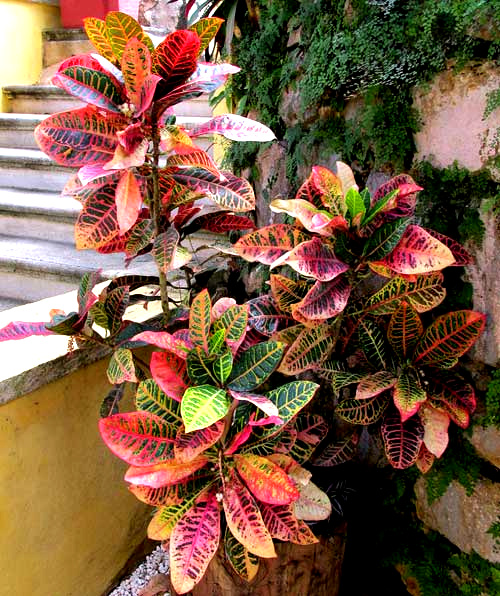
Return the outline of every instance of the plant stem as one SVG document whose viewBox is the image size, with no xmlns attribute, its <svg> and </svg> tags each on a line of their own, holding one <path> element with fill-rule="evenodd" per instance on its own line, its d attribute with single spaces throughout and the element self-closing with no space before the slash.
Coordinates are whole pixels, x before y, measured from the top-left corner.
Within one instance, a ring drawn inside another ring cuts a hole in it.
<svg viewBox="0 0 500 596">
<path fill-rule="evenodd" d="M 154 233 L 155 239 L 161 234 L 161 202 L 159 180 L 160 136 L 158 126 L 158 116 L 156 110 L 153 109 L 151 126 L 152 128 L 153 152 L 152 178 L 153 188 L 153 194 L 150 206 L 151 210 L 154 228 Z M 166 273 L 157 266 L 159 275 L 159 280 L 162 310 L 165 324 L 168 322 L 170 312 Z"/>
</svg>

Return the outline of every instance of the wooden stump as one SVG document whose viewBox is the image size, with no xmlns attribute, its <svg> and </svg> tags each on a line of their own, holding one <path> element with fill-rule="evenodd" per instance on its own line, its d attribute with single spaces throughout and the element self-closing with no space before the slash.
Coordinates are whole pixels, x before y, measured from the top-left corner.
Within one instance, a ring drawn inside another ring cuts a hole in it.
<svg viewBox="0 0 500 596">
<path fill-rule="evenodd" d="M 192 596 L 338 596 L 342 563 L 344 555 L 346 532 L 346 524 L 337 528 L 333 536 L 328 539 L 321 539 L 318 544 L 305 546 L 283 543 L 276 544 L 277 558 L 260 560 L 260 567 L 256 578 L 250 583 L 246 583 L 237 576 L 225 560 L 220 549 L 210 565 L 204 577 L 192 592 Z"/>
</svg>

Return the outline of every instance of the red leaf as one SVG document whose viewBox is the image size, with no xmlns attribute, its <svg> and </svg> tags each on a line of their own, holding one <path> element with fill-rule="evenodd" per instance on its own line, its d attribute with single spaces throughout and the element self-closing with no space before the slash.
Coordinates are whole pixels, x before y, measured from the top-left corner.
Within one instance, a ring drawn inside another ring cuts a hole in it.
<svg viewBox="0 0 500 596">
<path fill-rule="evenodd" d="M 224 420 L 219 420 L 208 427 L 188 433 L 179 433 L 176 439 L 174 450 L 175 455 L 178 461 L 183 462 L 191 461 L 200 454 L 212 446 L 216 444 L 223 434 L 225 426 Z"/>
<path fill-rule="evenodd" d="M 226 213 L 211 213 L 202 216 L 196 219 L 196 224 L 199 224 L 202 229 L 208 230 L 217 233 L 226 233 L 235 230 L 240 230 L 255 229 L 255 223 L 250 218 Z"/>
<path fill-rule="evenodd" d="M 115 197 L 117 209 L 117 218 L 119 227 L 120 235 L 126 233 L 136 222 L 140 212 L 142 204 L 142 193 L 138 181 L 131 170 L 127 170 L 123 175 L 117 185 Z"/>
<path fill-rule="evenodd" d="M 47 322 L 12 322 L 0 329 L 0 341 L 17 340 L 36 335 L 43 336 L 53 335 L 54 333 L 46 328 Z"/>
<path fill-rule="evenodd" d="M 317 281 L 307 294 L 302 301 L 292 306 L 292 314 L 296 319 L 301 321 L 308 320 L 315 321 L 327 319 L 335 316 L 342 312 L 346 306 L 351 292 L 351 288 L 347 279 L 343 276 L 332 281 L 326 282 Z"/>
<path fill-rule="evenodd" d="M 259 229 L 244 236 L 235 243 L 234 247 L 240 256 L 251 262 L 258 261 L 265 264 L 270 265 L 279 257 L 291 250 L 300 243 L 308 239 L 310 237 L 293 226 L 282 224 L 274 224 Z"/>
<path fill-rule="evenodd" d="M 430 229 L 424 228 L 429 234 L 438 240 L 450 249 L 456 261 L 450 266 L 463 266 L 474 263 L 474 259 L 472 255 L 460 244 L 456 241 L 440 233 Z"/>
<path fill-rule="evenodd" d="M 335 254 L 332 247 L 320 239 L 316 237 L 313 239 L 303 242 L 276 260 L 272 264 L 271 269 L 284 264 L 291 266 L 296 272 L 323 282 L 330 281 L 342 273 L 348 270 L 349 266 L 338 259 Z"/>
<path fill-rule="evenodd" d="M 414 214 L 417 198 L 417 192 L 423 190 L 422 187 L 418 186 L 410 176 L 406 174 L 402 174 L 393 178 L 379 187 L 376 191 L 371 199 L 371 207 L 374 207 L 378 201 L 382 199 L 391 192 L 398 189 L 399 191 L 395 198 L 395 205 L 390 202 L 382 209 L 383 215 L 379 214 L 372 224 L 380 223 L 384 219 L 393 219 L 407 217 Z"/>
<path fill-rule="evenodd" d="M 186 82 L 196 69 L 197 59 L 201 42 L 197 34 L 188 30 L 180 30 L 170 33 L 158 46 L 153 55 L 153 72 L 161 76 L 166 84 L 164 89 L 167 91 Z"/>
<path fill-rule="evenodd" d="M 296 544 L 300 544 L 304 545 L 317 543 L 318 539 L 314 535 L 307 525 L 303 521 L 296 518 L 292 506 L 288 505 L 276 506 L 262 504 L 261 509 L 264 521 L 272 536 L 275 539 Z"/>
<path fill-rule="evenodd" d="M 188 343 L 185 339 L 182 339 L 167 332 L 144 331 L 132 337 L 130 341 L 144 342 L 148 344 L 156 346 L 174 353 L 182 359 L 186 359 L 188 353 L 193 346 Z"/>
<path fill-rule="evenodd" d="M 165 394 L 175 400 L 180 402 L 185 390 L 188 386 L 189 380 L 187 373 L 186 363 L 184 359 L 173 353 L 166 351 L 161 352 L 153 352 L 150 364 L 151 373 L 153 378 Z"/>
<path fill-rule="evenodd" d="M 453 421 L 462 428 L 467 428 L 469 424 L 470 414 L 474 412 L 476 404 L 475 392 L 473 386 L 458 377 L 449 374 L 441 370 L 439 376 L 435 375 L 428 379 L 427 392 L 433 406 L 446 412 Z"/>
<path fill-rule="evenodd" d="M 195 459 L 185 462 L 180 462 L 174 459 L 169 461 L 153 465 L 137 467 L 133 466 L 129 468 L 125 475 L 125 481 L 135 485 L 146 486 L 152 488 L 160 488 L 164 486 L 173 485 L 183 481 L 205 466 L 209 462 L 206 457 L 200 456 Z"/>
</svg>

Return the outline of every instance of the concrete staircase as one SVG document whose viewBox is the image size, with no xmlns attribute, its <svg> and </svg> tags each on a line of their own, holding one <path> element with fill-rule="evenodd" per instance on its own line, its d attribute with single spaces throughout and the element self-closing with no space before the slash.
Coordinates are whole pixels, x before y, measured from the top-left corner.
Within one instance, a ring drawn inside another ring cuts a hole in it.
<svg viewBox="0 0 500 596">
<path fill-rule="evenodd" d="M 60 196 L 60 192 L 74 170 L 56 165 L 37 148 L 33 135 L 34 128 L 48 114 L 82 105 L 58 88 L 49 85 L 9 86 L 3 90 L 9 102 L 8 113 L 0 114 L 0 310 L 41 299 L 75 289 L 83 273 L 101 268 L 103 280 L 125 271 L 122 254 L 103 255 L 90 251 L 78 251 L 74 248 L 73 225 L 80 208 L 79 202 L 71 198 Z M 212 114 L 205 98 L 180 104 L 177 113 L 179 123 L 189 127 L 207 119 Z M 150 257 L 146 255 L 135 260 L 126 272 L 152 274 L 156 271 Z M 209 150 L 212 138 L 200 138 L 198 144 Z"/>
</svg>

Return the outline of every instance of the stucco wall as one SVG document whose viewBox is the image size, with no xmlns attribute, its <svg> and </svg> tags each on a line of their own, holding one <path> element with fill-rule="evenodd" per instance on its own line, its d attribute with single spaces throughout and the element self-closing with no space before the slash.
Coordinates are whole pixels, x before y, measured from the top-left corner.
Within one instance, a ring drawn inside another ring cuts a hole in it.
<svg viewBox="0 0 500 596">
<path fill-rule="evenodd" d="M 75 596 L 100 596 L 124 565 L 136 546 L 144 539 L 148 509 L 129 493 L 123 480 L 126 465 L 111 454 L 101 441 L 97 428 L 101 399 L 110 390 L 105 372 L 108 360 L 101 360 L 46 385 L 28 395 L 0 406 L 0 575 L 0 595 Z"/>
<path fill-rule="evenodd" d="M 9 0 L 0 2 L 0 55 L 2 59 L 0 63 L 0 87 L 13 84 L 32 84 L 38 81 L 42 67 L 42 38 L 41 33 L 44 28 L 60 27 L 60 11 L 58 6 L 31 2 Z M 4 101 L 2 97 L 1 111 L 4 111 Z"/>
</svg>

